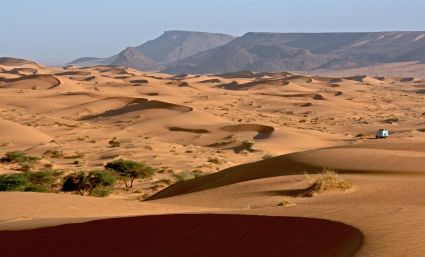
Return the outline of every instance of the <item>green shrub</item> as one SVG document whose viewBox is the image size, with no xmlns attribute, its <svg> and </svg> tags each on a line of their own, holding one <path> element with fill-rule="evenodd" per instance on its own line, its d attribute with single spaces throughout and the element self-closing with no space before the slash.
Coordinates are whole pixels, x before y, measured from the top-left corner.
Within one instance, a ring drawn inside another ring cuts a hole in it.
<svg viewBox="0 0 425 257">
<path fill-rule="evenodd" d="M 55 170 L 45 169 L 47 170 L 42 170 L 35 172 L 26 173 L 26 175 L 30 183 L 38 185 L 52 185 L 55 181 L 62 173 L 63 172 L 53 171 Z"/>
<path fill-rule="evenodd" d="M 21 163 L 25 162 L 30 163 L 34 163 L 40 159 L 41 158 L 27 155 L 27 153 L 19 151 L 13 151 L 11 152 L 7 152 L 4 157 L 3 156 L 0 160 L 0 162 L 11 163 Z"/>
<path fill-rule="evenodd" d="M 94 187 L 99 186 L 111 186 L 115 184 L 116 183 L 116 179 L 114 175 L 111 171 L 107 170 L 94 170 L 90 172 L 89 171 L 88 178 L 89 181 Z"/>
<path fill-rule="evenodd" d="M 65 192 L 69 192 L 78 191 L 82 196 L 86 193 L 92 196 L 93 190 L 102 187 L 112 186 L 115 184 L 116 180 L 112 173 L 107 170 L 94 170 L 87 173 L 82 171 L 70 174 L 64 177 L 62 185 L 61 191 Z"/>
<path fill-rule="evenodd" d="M 28 192 L 48 192 L 49 190 L 49 188 L 45 185 L 30 184 L 26 186 L 23 191 Z"/>
<path fill-rule="evenodd" d="M 29 182 L 27 178 L 24 173 L 21 173 L 17 174 L 10 174 L 0 175 L 0 191 L 25 191 L 25 189 L 29 184 Z"/>
<path fill-rule="evenodd" d="M 109 187 L 97 187 L 92 190 L 91 195 L 97 197 L 105 197 L 109 195 L 112 191 L 113 190 Z"/>
<path fill-rule="evenodd" d="M 206 175 L 207 174 L 199 170 L 194 170 L 192 171 L 185 171 L 178 173 L 173 174 L 173 175 L 177 180 L 178 181 L 183 181 L 188 180 L 202 176 Z"/>
<path fill-rule="evenodd" d="M 41 170 L 43 171 L 11 174 L 0 175 L 0 191 L 22 191 L 43 192 L 47 192 L 52 190 L 54 183 L 58 178 L 61 173 L 56 171 L 48 170 Z"/>
<path fill-rule="evenodd" d="M 25 152 L 17 151 L 13 151 L 11 152 L 7 152 L 4 157 L 0 158 L 0 162 L 7 163 L 18 163 L 20 166 L 22 171 L 30 171 L 35 163 L 40 159 L 39 157 L 31 156 L 27 155 Z"/>
<path fill-rule="evenodd" d="M 127 160 L 120 159 L 107 163 L 105 166 L 106 169 L 112 170 L 118 174 L 125 184 L 126 188 L 132 188 L 134 180 L 137 178 L 146 178 L 150 177 L 154 175 L 155 171 L 152 167 L 145 165 L 144 163 Z M 130 179 L 130 183 L 126 182 Z"/>
</svg>

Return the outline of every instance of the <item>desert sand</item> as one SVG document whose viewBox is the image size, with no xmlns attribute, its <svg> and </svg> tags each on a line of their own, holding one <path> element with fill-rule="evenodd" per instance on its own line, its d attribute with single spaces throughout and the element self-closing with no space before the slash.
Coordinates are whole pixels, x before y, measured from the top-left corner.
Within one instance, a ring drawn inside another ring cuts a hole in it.
<svg viewBox="0 0 425 257">
<path fill-rule="evenodd" d="M 354 256 L 397 256 L 423 256 L 425 229 L 425 145 L 424 100 L 425 80 L 413 77 L 326 76 L 311 76 L 288 73 L 259 73 L 245 72 L 217 75 L 173 75 L 138 71 L 124 67 L 46 67 L 30 62 L 8 60 L 0 65 L 0 129 L 0 156 L 12 150 L 20 150 L 42 158 L 41 163 L 69 172 L 102 167 L 111 160 L 123 158 L 145 162 L 159 170 L 151 180 L 137 180 L 134 188 L 128 191 L 120 189 L 105 199 L 68 194 L 0 192 L 0 230 L 1 251 L 8 256 L 21 256 L 27 254 L 14 248 L 13 243 L 40 235 L 55 241 L 54 247 L 46 245 L 32 256 L 52 256 L 65 247 L 70 238 L 81 237 L 81 230 L 87 231 L 85 238 L 98 237 L 109 243 L 105 227 L 113 234 L 133 225 L 132 235 L 138 231 L 149 246 L 143 250 L 131 246 L 137 238 L 131 238 L 122 252 L 86 252 L 98 256 L 132 256 L 136 253 L 145 256 Z M 310 197 L 301 196 L 325 168 L 336 171 L 339 177 L 351 183 L 352 189 L 327 192 Z M 205 176 L 175 183 L 175 174 L 196 170 Z M 374 134 L 378 128 L 387 128 L 391 133 L 390 139 L 376 140 Z M 195 247 L 176 253 L 179 241 L 188 249 L 184 235 L 194 240 Z M 0 164 L 0 173 L 20 172 L 11 164 Z M 224 254 L 219 247 L 230 241 L 234 242 L 232 250 Z M 64 156 L 54 158 L 44 154 L 49 150 L 62 151 Z M 212 255 L 199 252 L 202 247 L 213 247 Z M 171 236 L 160 245 L 156 239 L 165 235 Z M 223 224 L 231 224 L 232 232 L 222 230 Z M 224 235 L 216 244 L 207 244 L 201 239 L 214 241 Z M 28 246 L 37 248 L 38 240 Z M 268 252 L 278 246 L 280 251 Z M 111 139 L 119 145 L 111 145 Z"/>
</svg>

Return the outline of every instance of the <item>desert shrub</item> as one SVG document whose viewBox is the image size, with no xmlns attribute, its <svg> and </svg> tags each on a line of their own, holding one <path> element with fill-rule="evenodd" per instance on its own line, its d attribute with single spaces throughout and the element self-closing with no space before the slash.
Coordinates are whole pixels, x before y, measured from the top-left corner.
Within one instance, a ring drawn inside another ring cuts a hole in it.
<svg viewBox="0 0 425 257">
<path fill-rule="evenodd" d="M 153 176 L 155 172 L 153 168 L 143 163 L 129 160 L 120 159 L 113 161 L 106 164 L 104 168 L 112 170 L 124 181 L 126 188 L 132 188 L 134 180 L 137 178 L 147 178 Z M 128 183 L 128 179 L 129 181 L 131 183 Z"/>
<path fill-rule="evenodd" d="M 277 204 L 277 206 L 282 207 L 284 207 L 295 206 L 296 204 L 288 200 L 284 200 L 280 202 Z"/>
<path fill-rule="evenodd" d="M 35 172 L 26 173 L 25 175 L 26 175 L 30 183 L 38 185 L 49 185 L 53 184 L 58 177 L 62 174 L 61 172 L 48 169 L 44 170 L 42 170 Z"/>
<path fill-rule="evenodd" d="M 117 138 L 115 137 L 109 141 L 108 142 L 111 147 L 120 147 L 121 144 L 118 140 L 117 142 Z"/>
<path fill-rule="evenodd" d="M 109 187 L 97 187 L 93 189 L 91 193 L 91 196 L 100 197 L 105 197 L 109 195 L 112 191 L 113 190 Z"/>
<path fill-rule="evenodd" d="M 221 164 L 221 161 L 216 157 L 209 157 L 207 161 L 211 163 L 217 164 Z"/>
<path fill-rule="evenodd" d="M 254 143 L 248 140 L 241 142 L 241 145 L 234 148 L 233 149 L 234 152 L 237 153 L 241 153 L 254 152 L 255 150 L 251 148 L 254 146 Z"/>
<path fill-rule="evenodd" d="M 27 155 L 27 153 L 20 151 L 13 151 L 11 152 L 7 152 L 4 157 L 3 156 L 0 160 L 0 162 L 9 163 L 21 163 L 25 162 L 30 163 L 34 163 L 40 159 L 41 158 Z"/>
<path fill-rule="evenodd" d="M 29 184 L 29 182 L 27 178 L 24 173 L 21 173 L 17 174 L 10 174 L 0 175 L 0 191 L 25 191 L 25 189 Z"/>
<path fill-rule="evenodd" d="M 0 191 L 21 191 L 44 192 L 51 191 L 53 188 L 55 182 L 58 178 L 60 176 L 61 172 L 54 171 L 50 170 L 41 170 L 43 171 L 21 173 L 0 175 Z"/>
<path fill-rule="evenodd" d="M 89 183 L 95 187 L 100 186 L 111 186 L 115 184 L 116 180 L 115 176 L 114 175 L 111 171 L 107 170 L 94 170 L 90 172 L 89 172 L 87 176 L 88 176 L 88 181 L 91 182 Z"/>
<path fill-rule="evenodd" d="M 49 190 L 48 186 L 44 185 L 42 185 L 30 184 L 26 186 L 23 191 L 28 192 L 48 192 Z"/>
<path fill-rule="evenodd" d="M 328 191 L 344 191 L 349 189 L 353 186 L 352 185 L 351 183 L 346 181 L 338 176 L 335 171 L 325 169 L 313 183 L 310 187 L 309 187 L 303 192 L 302 196 L 305 196 L 310 197 L 316 195 L 314 194 L 322 193 Z"/>
<path fill-rule="evenodd" d="M 14 151 L 10 152 L 7 152 L 4 157 L 0 158 L 0 162 L 7 163 L 18 163 L 20 167 L 20 170 L 25 171 L 30 171 L 36 162 L 41 159 L 39 157 L 31 156 L 27 155 L 27 153 L 19 151 Z"/>
<path fill-rule="evenodd" d="M 53 150 L 51 149 L 44 152 L 43 156 L 46 156 L 52 158 L 63 158 L 64 156 L 64 154 L 62 150 Z"/>
<path fill-rule="evenodd" d="M 92 195 L 94 189 L 103 187 L 112 186 L 115 184 L 116 180 L 112 173 L 107 170 L 94 170 L 87 173 L 82 171 L 73 173 L 68 175 L 63 178 L 63 182 L 62 184 L 61 191 L 66 192 L 74 192 L 76 191 L 83 195 L 87 193 L 87 195 Z"/>
<path fill-rule="evenodd" d="M 173 174 L 174 178 L 176 178 L 177 181 L 183 181 L 188 180 L 202 176 L 207 174 L 199 170 L 195 170 L 191 171 L 185 171 L 178 173 Z"/>
<path fill-rule="evenodd" d="M 87 191 L 91 190 L 91 186 L 88 183 L 86 174 L 83 172 L 75 172 L 64 177 L 63 180 L 61 191 L 66 192 L 71 192 L 78 191 L 82 196 Z"/>
</svg>

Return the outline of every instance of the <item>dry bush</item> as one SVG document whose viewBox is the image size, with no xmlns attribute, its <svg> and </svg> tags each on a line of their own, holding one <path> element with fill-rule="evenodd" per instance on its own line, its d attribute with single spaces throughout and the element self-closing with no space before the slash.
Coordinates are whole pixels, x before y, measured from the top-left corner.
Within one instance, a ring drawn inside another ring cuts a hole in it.
<svg viewBox="0 0 425 257">
<path fill-rule="evenodd" d="M 286 207 L 295 206 L 296 204 L 288 200 L 284 200 L 280 202 L 277 204 L 277 206 L 282 207 Z"/>
<path fill-rule="evenodd" d="M 350 182 L 346 181 L 338 176 L 334 171 L 326 169 L 323 170 L 323 171 L 310 187 L 309 187 L 300 195 L 306 197 L 311 197 L 317 194 L 330 191 L 344 191 L 349 189 L 353 186 Z"/>
</svg>

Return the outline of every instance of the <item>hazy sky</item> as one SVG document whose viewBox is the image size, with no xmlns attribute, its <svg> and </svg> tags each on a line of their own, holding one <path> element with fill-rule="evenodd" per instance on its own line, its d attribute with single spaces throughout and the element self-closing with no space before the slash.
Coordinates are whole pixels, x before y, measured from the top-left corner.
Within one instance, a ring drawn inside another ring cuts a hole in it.
<svg viewBox="0 0 425 257">
<path fill-rule="evenodd" d="M 127 46 L 135 46 L 160 35 L 165 30 L 186 30 L 228 33 L 234 35 L 241 35 L 249 31 L 288 32 L 368 31 L 425 30 L 425 0 L 209 0 L 41 0 L 0 0 L 0 56 L 11 56 L 33 60 L 46 64 L 60 64 L 82 56 L 90 56 L 105 57 L 115 54 Z"/>
</svg>

